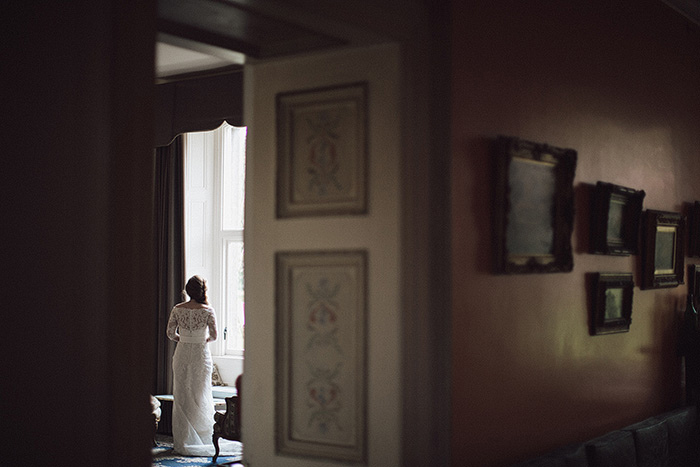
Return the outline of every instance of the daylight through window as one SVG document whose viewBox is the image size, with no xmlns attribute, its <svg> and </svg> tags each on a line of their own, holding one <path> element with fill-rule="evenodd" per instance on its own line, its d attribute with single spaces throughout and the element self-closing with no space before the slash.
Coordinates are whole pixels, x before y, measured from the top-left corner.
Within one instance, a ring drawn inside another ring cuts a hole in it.
<svg viewBox="0 0 700 467">
<path fill-rule="evenodd" d="M 245 154 L 246 128 L 233 127 L 225 123 L 219 128 L 209 132 L 187 133 L 185 137 L 185 266 L 187 278 L 198 273 L 208 281 L 210 303 L 216 310 L 220 337 L 211 349 L 214 355 L 243 355 L 245 326 L 243 277 L 245 173 Z"/>
</svg>

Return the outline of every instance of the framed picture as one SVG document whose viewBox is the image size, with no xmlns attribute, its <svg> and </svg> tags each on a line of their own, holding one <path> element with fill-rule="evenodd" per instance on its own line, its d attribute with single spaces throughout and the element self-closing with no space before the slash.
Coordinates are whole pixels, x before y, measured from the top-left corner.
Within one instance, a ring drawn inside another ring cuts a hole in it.
<svg viewBox="0 0 700 467">
<path fill-rule="evenodd" d="M 593 278 L 593 292 L 591 324 L 591 334 L 595 335 L 628 332 L 630 327 L 631 321 L 634 283 L 632 273 L 594 273 Z"/>
<path fill-rule="evenodd" d="M 367 207 L 367 83 L 361 83 L 341 87 L 277 94 L 278 171 L 277 176 L 277 216 L 281 218 L 304 216 L 355 214 L 366 214 Z"/>
<path fill-rule="evenodd" d="M 366 463 L 366 322 L 367 256 L 366 251 L 347 251 L 297 252 L 281 252 L 276 254 L 276 349 L 277 357 L 276 404 L 276 448 L 278 453 L 359 463 Z"/>
<path fill-rule="evenodd" d="M 688 289 L 688 293 L 693 293 L 696 309 L 698 305 L 698 300 L 700 297 L 700 265 L 696 264 L 689 264 L 687 270 L 688 268 L 688 279 L 687 283 Z"/>
<path fill-rule="evenodd" d="M 700 201 L 695 201 L 689 206 L 688 217 L 688 256 L 693 257 L 700 257 Z"/>
<path fill-rule="evenodd" d="M 571 240 L 574 216 L 573 199 L 573 185 L 577 155 L 573 149 L 563 149 L 510 137 L 498 137 L 493 144 L 494 179 L 493 184 L 493 252 L 494 272 L 503 274 L 524 273 L 550 273 L 571 271 L 573 267 Z"/>
<path fill-rule="evenodd" d="M 684 225 L 684 218 L 680 213 L 650 210 L 645 210 L 643 217 L 643 227 L 642 236 L 643 244 L 642 277 L 641 289 L 648 289 L 674 287 L 684 283 L 684 250 L 682 238 Z"/>
<path fill-rule="evenodd" d="M 642 190 L 637 190 L 599 181 L 596 185 L 593 193 L 590 226 L 591 230 L 590 245 L 590 253 L 627 256 L 638 252 L 638 241 L 643 201 L 646 193 Z"/>
</svg>

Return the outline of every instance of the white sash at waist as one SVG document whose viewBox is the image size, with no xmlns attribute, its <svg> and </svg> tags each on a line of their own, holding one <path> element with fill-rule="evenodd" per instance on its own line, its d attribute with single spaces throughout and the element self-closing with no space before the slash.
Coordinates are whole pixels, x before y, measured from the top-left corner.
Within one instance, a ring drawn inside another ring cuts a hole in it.
<svg viewBox="0 0 700 467">
<path fill-rule="evenodd" d="M 198 344 L 202 344 L 206 343 L 206 337 L 204 336 L 182 336 L 181 334 L 179 341 L 179 342 L 186 343 Z"/>
</svg>

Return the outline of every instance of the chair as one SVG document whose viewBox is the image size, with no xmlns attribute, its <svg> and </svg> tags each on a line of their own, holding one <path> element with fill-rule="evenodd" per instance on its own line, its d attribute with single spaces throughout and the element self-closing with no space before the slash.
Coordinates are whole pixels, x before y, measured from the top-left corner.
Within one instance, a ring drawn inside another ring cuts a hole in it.
<svg viewBox="0 0 700 467">
<path fill-rule="evenodd" d="M 213 429 L 213 433 L 212 437 L 215 448 L 215 453 L 211 463 L 215 463 L 220 451 L 219 444 L 219 439 L 222 438 L 234 441 L 240 441 L 241 437 L 241 374 L 236 378 L 235 384 L 237 395 L 225 398 L 226 406 L 226 413 L 216 412 L 214 416 L 215 421 Z"/>
<path fill-rule="evenodd" d="M 159 400 L 152 395 L 150 396 L 152 412 L 154 419 L 155 426 L 154 427 L 154 435 L 153 446 L 156 446 L 155 435 L 157 431 L 158 427 L 158 423 L 160 422 L 162 412 L 161 408 L 161 404 Z"/>
</svg>

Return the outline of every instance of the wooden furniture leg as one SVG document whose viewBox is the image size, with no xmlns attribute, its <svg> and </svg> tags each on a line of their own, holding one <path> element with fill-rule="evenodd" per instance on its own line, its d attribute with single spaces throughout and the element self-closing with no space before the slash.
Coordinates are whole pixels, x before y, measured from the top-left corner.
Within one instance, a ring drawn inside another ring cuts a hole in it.
<svg viewBox="0 0 700 467">
<path fill-rule="evenodd" d="M 220 453 L 219 442 L 219 438 L 223 438 L 229 440 L 240 441 L 241 428 L 240 423 L 240 411 L 241 391 L 240 387 L 242 374 L 236 380 L 235 386 L 237 391 L 237 395 L 225 398 L 226 406 L 226 413 L 215 412 L 214 417 L 215 423 L 214 423 L 212 439 L 215 449 L 215 453 L 211 463 L 215 463 Z"/>
<path fill-rule="evenodd" d="M 217 458 L 218 458 L 220 450 L 219 445 L 219 439 L 220 437 L 215 431 L 212 437 L 214 446 L 215 446 L 215 454 L 213 458 L 212 459 L 212 463 L 215 463 Z"/>
</svg>

